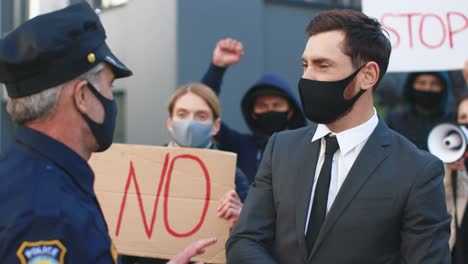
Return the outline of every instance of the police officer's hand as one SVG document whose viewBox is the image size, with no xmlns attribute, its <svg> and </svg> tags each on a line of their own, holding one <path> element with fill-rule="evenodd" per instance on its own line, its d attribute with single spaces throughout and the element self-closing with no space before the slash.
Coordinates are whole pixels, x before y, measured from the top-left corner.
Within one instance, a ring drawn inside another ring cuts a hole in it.
<svg viewBox="0 0 468 264">
<path fill-rule="evenodd" d="M 243 204 L 242 203 L 239 197 L 235 191 L 231 190 L 224 195 L 217 210 L 218 212 L 217 216 L 223 219 L 231 221 L 230 222 L 231 229 L 235 224 L 236 224 L 241 212 Z"/>
<path fill-rule="evenodd" d="M 213 52 L 213 56 L 212 63 L 219 67 L 228 67 L 239 62 L 244 54 L 243 47 L 241 42 L 231 38 L 227 38 L 219 41 L 216 46 Z"/>
<path fill-rule="evenodd" d="M 466 82 L 468 83 L 468 60 L 466 60 L 464 65 L 463 74 L 464 77 Z"/>
<path fill-rule="evenodd" d="M 181 252 L 179 253 L 166 264 L 185 264 L 189 263 L 190 259 L 195 256 L 203 254 L 205 252 L 205 248 L 217 242 L 217 238 L 207 238 L 209 239 L 205 239 L 199 240 L 194 242 L 188 246 Z"/>
</svg>

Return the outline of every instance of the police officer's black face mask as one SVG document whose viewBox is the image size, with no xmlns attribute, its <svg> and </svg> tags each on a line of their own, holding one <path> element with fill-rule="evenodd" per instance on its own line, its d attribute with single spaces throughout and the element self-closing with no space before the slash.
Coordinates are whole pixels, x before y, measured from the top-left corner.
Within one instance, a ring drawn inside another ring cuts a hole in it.
<svg viewBox="0 0 468 264">
<path fill-rule="evenodd" d="M 262 132 L 266 135 L 271 135 L 276 132 L 282 131 L 286 129 L 288 125 L 288 111 L 280 112 L 271 111 L 263 113 L 254 113 L 255 120 L 255 124 L 259 129 Z"/>
<path fill-rule="evenodd" d="M 361 89 L 354 97 L 349 100 L 344 98 L 344 92 L 345 90 L 359 72 L 366 64 L 364 64 L 347 78 L 337 81 L 320 81 L 301 78 L 298 84 L 299 92 L 302 106 L 305 114 L 308 119 L 316 123 L 327 124 L 334 122 L 343 114 L 352 107 L 352 106 L 365 91 Z"/>
<path fill-rule="evenodd" d="M 102 123 L 97 123 L 91 119 L 85 114 L 81 113 L 81 114 L 88 125 L 91 131 L 94 136 L 99 147 L 96 152 L 101 152 L 107 150 L 111 145 L 113 141 L 113 136 L 115 127 L 115 123 L 117 112 L 117 106 L 115 100 L 112 100 L 105 97 L 88 81 L 87 85 L 91 91 L 101 103 L 103 107 L 105 115 L 104 119 Z"/>
</svg>

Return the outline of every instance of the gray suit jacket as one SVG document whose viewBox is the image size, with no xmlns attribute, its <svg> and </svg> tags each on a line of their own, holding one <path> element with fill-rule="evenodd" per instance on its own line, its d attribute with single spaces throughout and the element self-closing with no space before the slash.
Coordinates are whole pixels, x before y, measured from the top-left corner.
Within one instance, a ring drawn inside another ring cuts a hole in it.
<svg viewBox="0 0 468 264">
<path fill-rule="evenodd" d="M 271 137 L 255 180 L 250 189 L 239 220 L 226 244 L 228 263 L 299 263 L 327 264 L 426 263 L 450 263 L 450 255 L 448 241 L 450 234 L 450 218 L 446 208 L 443 179 L 444 169 L 442 162 L 430 154 L 419 150 L 406 139 L 390 129 L 381 120 L 361 151 L 342 186 L 327 216 L 311 253 L 307 253 L 304 231 L 310 197 L 321 141 L 310 142 L 316 129 L 316 125 L 296 130 L 282 132 Z"/>
</svg>

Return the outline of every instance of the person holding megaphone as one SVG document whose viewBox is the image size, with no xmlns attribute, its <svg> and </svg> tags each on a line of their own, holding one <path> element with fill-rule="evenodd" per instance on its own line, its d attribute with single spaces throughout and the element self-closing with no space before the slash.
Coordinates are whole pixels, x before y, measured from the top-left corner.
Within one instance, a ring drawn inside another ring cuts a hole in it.
<svg viewBox="0 0 468 264">
<path fill-rule="evenodd" d="M 457 125 L 447 124 L 442 124 L 434 128 L 429 135 L 428 141 L 428 145 L 430 152 L 439 157 L 446 165 L 446 174 L 444 181 L 446 195 L 447 209 L 452 216 L 450 246 L 452 253 L 452 263 L 457 264 L 464 264 L 468 263 L 468 210 L 466 209 L 468 204 L 468 174 L 467 170 L 468 166 L 467 144 L 468 126 L 468 92 L 466 92 L 457 100 L 456 115 L 456 121 Z M 463 73 L 466 81 L 468 81 L 468 60 L 465 64 Z"/>
<path fill-rule="evenodd" d="M 466 210 L 468 202 L 468 182 L 467 163 L 466 152 L 457 162 L 446 165 L 446 176 L 444 181 L 446 190 L 447 207 L 452 216 L 451 232 L 450 245 L 452 249 L 452 259 L 453 263 L 468 263 L 468 210 Z M 468 127 L 468 93 L 466 93 L 458 100 L 457 107 L 457 123 L 461 126 Z"/>
</svg>

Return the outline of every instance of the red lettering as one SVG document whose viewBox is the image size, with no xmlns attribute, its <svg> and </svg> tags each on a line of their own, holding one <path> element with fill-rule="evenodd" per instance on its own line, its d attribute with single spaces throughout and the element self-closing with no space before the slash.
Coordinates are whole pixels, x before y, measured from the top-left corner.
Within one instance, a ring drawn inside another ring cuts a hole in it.
<svg viewBox="0 0 468 264">
<path fill-rule="evenodd" d="M 406 35 L 405 28 L 406 26 L 409 49 L 410 48 L 418 47 L 416 42 L 419 41 L 423 47 L 431 49 L 440 48 L 448 42 L 449 48 L 454 48 L 454 36 L 468 29 L 468 17 L 463 13 L 456 11 L 449 11 L 443 16 L 432 13 L 399 13 L 395 14 L 391 13 L 384 13 L 380 20 L 382 27 L 394 36 L 395 40 L 392 44 L 394 49 L 399 48 Z M 440 39 L 435 39 L 435 40 L 428 38 L 430 35 L 434 35 L 434 32 L 437 32 L 437 23 L 440 25 L 441 31 Z M 414 21 L 414 17 L 419 17 L 419 27 L 417 33 L 413 33 L 414 28 L 416 21 Z M 428 30 L 428 22 L 432 27 Z M 395 19 L 406 19 L 398 21 Z M 432 26 L 431 21 L 436 24 Z"/>
<path fill-rule="evenodd" d="M 164 206 L 163 210 L 164 218 L 164 224 L 167 232 L 175 237 L 187 237 L 196 233 L 201 227 L 207 214 L 211 192 L 210 176 L 206 167 L 202 160 L 195 156 L 186 154 L 177 156 L 171 161 L 168 172 L 169 154 L 166 154 L 156 194 L 151 220 L 148 222 L 146 215 L 136 174 L 134 166 L 132 161 L 130 161 L 130 167 L 120 208 L 116 229 L 116 236 L 119 237 L 124 212 L 125 210 L 128 193 L 131 183 L 133 182 L 142 219 L 147 237 L 151 239 L 154 229 L 154 225 L 156 221 L 156 217 L 159 199 L 161 195 L 162 187 L 165 181 L 164 198 Z M 173 230 L 170 225 L 168 219 L 168 200 L 170 189 L 171 178 L 175 163 L 179 159 L 187 159 L 192 160 L 198 163 L 204 174 L 206 184 L 205 201 L 201 216 L 198 222 L 192 230 L 184 233 L 180 233 Z"/>
<path fill-rule="evenodd" d="M 132 160 L 130 163 L 130 168 L 121 205 L 116 229 L 116 236 L 119 236 L 120 229 L 126 202 L 128 192 L 130 185 L 133 179 L 135 187 L 137 197 L 141 215 L 143 222 L 146 234 L 147 234 L 148 238 L 151 238 L 153 231 L 156 218 L 158 203 L 164 180 L 165 174 L 166 176 L 167 167 L 169 159 L 169 154 L 166 154 L 161 175 L 160 181 L 158 187 L 154 205 L 153 212 L 150 225 L 148 224 L 143 204 L 139 187 L 134 168 Z"/>
<path fill-rule="evenodd" d="M 165 187 L 165 191 L 164 196 L 165 197 L 164 204 L 164 222 L 166 229 L 172 236 L 177 237 L 187 237 L 192 235 L 198 231 L 201 227 L 208 210 L 210 197 L 210 177 L 207 169 L 203 162 L 197 157 L 190 155 L 179 155 L 174 158 L 171 163 Z M 170 227 L 168 219 L 168 201 L 167 197 L 169 196 L 170 186 L 170 182 L 175 161 L 179 159 L 186 159 L 193 160 L 198 163 L 202 170 L 204 174 L 206 185 L 205 202 L 201 216 L 196 226 L 191 230 L 185 233 L 179 233 L 175 231 Z"/>
<path fill-rule="evenodd" d="M 419 16 L 422 14 L 418 13 L 408 13 L 406 14 L 401 14 L 400 16 L 406 17 L 408 18 L 407 23 L 408 27 L 409 45 L 410 48 L 413 48 L 413 40 L 412 23 L 412 18 L 415 16 Z"/>
<path fill-rule="evenodd" d="M 468 27 L 468 18 L 463 14 L 459 12 L 453 11 L 449 12 L 448 12 L 446 16 L 447 18 L 448 29 L 449 41 L 450 48 L 452 48 L 454 47 L 453 38 L 454 35 L 459 33 L 467 29 Z M 464 24 L 461 28 L 454 30 L 452 27 L 453 23 L 452 21 L 452 17 L 456 17 L 456 16 L 460 17 L 464 20 Z"/>
<path fill-rule="evenodd" d="M 393 45 L 394 48 L 398 48 L 400 44 L 400 35 L 397 30 L 389 26 L 385 23 L 385 19 L 390 16 L 390 17 L 394 15 L 386 13 L 382 16 L 381 21 L 382 25 L 384 29 L 394 34 L 396 39 L 395 43 Z"/>
<path fill-rule="evenodd" d="M 438 15 L 432 14 L 426 14 L 424 15 L 423 15 L 420 22 L 419 31 L 420 40 L 423 45 L 429 48 L 433 49 L 441 47 L 445 41 L 446 37 L 445 25 L 442 19 Z M 442 38 L 440 42 L 434 45 L 432 45 L 428 43 L 424 40 L 424 22 L 428 17 L 432 17 L 436 19 L 440 24 L 442 28 Z"/>
</svg>

